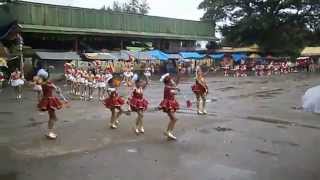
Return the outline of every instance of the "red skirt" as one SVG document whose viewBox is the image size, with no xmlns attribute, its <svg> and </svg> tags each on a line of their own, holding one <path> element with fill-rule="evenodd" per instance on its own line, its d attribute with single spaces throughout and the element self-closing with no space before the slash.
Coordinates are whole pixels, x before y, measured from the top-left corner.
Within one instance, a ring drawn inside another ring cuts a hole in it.
<svg viewBox="0 0 320 180">
<path fill-rule="evenodd" d="M 113 97 L 107 97 L 104 101 L 104 103 L 105 107 L 111 109 L 111 108 L 120 107 L 125 104 L 125 100 L 121 97 L 120 96 L 117 96 Z"/>
<path fill-rule="evenodd" d="M 191 88 L 192 88 L 192 90 L 195 94 L 199 94 L 202 95 L 206 93 L 206 89 L 202 86 L 198 84 L 194 84 Z"/>
<path fill-rule="evenodd" d="M 144 111 L 147 110 L 148 104 L 149 104 L 147 100 L 143 98 L 139 98 L 133 97 L 129 99 L 129 104 L 131 108 L 131 110 L 135 111 L 142 110 Z"/>
<path fill-rule="evenodd" d="M 176 112 L 179 108 L 179 104 L 177 100 L 173 99 L 163 99 L 159 106 L 160 110 L 161 109 L 165 112 Z"/>
<path fill-rule="evenodd" d="M 56 97 L 46 97 L 42 98 L 38 105 L 38 107 L 41 111 L 56 110 L 61 109 L 63 107 L 63 103 Z"/>
</svg>

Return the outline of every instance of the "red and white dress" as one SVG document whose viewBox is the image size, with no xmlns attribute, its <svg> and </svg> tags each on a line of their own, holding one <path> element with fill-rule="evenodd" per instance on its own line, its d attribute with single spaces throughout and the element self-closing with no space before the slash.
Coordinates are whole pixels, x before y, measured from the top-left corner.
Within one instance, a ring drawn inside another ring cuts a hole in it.
<svg viewBox="0 0 320 180">
<path fill-rule="evenodd" d="M 99 88 L 105 88 L 106 86 L 105 79 L 105 75 L 102 75 L 98 74 L 95 76 L 96 86 Z"/>
<path fill-rule="evenodd" d="M 11 86 L 15 87 L 20 86 L 22 86 L 24 83 L 23 79 L 21 77 L 21 73 L 20 71 L 16 71 L 11 74 L 11 79 L 10 77 L 11 81 Z"/>
<path fill-rule="evenodd" d="M 52 82 L 49 81 L 42 84 L 42 90 L 43 94 L 42 98 L 39 103 L 38 106 L 38 107 L 41 111 L 56 110 L 60 109 L 63 107 L 63 103 L 55 96 L 53 95 L 53 91 L 55 88 Z"/>
<path fill-rule="evenodd" d="M 207 87 L 205 87 L 199 83 L 198 82 L 197 80 L 196 83 L 194 85 L 193 84 L 191 88 L 194 94 L 201 95 L 205 95 L 206 92 L 207 94 Z"/>
<path fill-rule="evenodd" d="M 104 100 L 104 103 L 105 107 L 109 109 L 113 108 L 120 107 L 125 104 L 125 100 L 120 96 L 116 90 L 115 90 L 111 92 L 110 92 L 108 97 Z"/>
<path fill-rule="evenodd" d="M 5 80 L 5 78 L 2 72 L 0 72 L 0 82 L 6 81 Z"/>
<path fill-rule="evenodd" d="M 148 104 L 149 104 L 147 100 L 143 97 L 143 92 L 142 88 L 136 89 L 138 88 L 135 88 L 132 93 L 132 95 L 129 100 L 129 104 L 132 111 L 136 111 L 140 110 L 144 111 L 147 110 Z"/>
<path fill-rule="evenodd" d="M 165 86 L 164 91 L 164 98 L 160 104 L 159 107 L 161 109 L 165 112 L 176 112 L 179 108 L 179 104 L 175 97 L 176 93 L 176 92 L 175 88 L 169 86 Z"/>
</svg>

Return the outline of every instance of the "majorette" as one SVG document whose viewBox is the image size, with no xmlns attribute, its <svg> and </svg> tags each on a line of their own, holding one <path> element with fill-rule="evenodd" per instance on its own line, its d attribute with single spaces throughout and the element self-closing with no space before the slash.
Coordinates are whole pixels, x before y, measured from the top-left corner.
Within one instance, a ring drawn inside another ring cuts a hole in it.
<svg viewBox="0 0 320 180">
<path fill-rule="evenodd" d="M 95 76 L 91 70 L 90 69 L 86 77 L 87 86 L 86 91 L 87 89 L 87 93 L 89 100 L 92 100 L 93 99 L 93 95 L 94 89 L 96 83 L 95 78 Z"/>
<path fill-rule="evenodd" d="M 164 134 L 167 136 L 168 140 L 176 140 L 176 138 L 173 134 L 173 130 L 174 130 L 177 119 L 175 116 L 175 112 L 179 109 L 179 104 L 175 97 L 177 93 L 179 90 L 176 86 L 176 84 L 173 79 L 168 72 L 167 74 L 163 75 L 160 80 L 161 81 L 165 84 L 164 90 L 164 94 L 163 99 L 160 104 L 159 107 L 159 109 L 166 113 L 169 117 L 170 121 L 168 125 L 167 129 Z"/>
<path fill-rule="evenodd" d="M 119 118 L 123 112 L 122 107 L 125 103 L 125 101 L 119 94 L 117 88 L 119 84 L 119 82 L 114 82 L 116 81 L 114 78 L 110 80 L 110 87 L 107 89 L 108 97 L 104 100 L 104 104 L 106 108 L 110 109 L 111 113 L 110 128 L 113 129 L 117 129 L 119 124 Z"/>
<path fill-rule="evenodd" d="M 53 94 L 54 90 L 55 91 L 60 94 L 61 94 L 61 90 L 55 86 L 52 82 L 47 79 L 48 77 L 43 76 L 39 76 L 43 79 L 42 86 L 42 97 L 38 105 L 39 110 L 43 111 L 47 111 L 49 116 L 48 127 L 48 131 L 46 135 L 48 138 L 52 139 L 56 139 L 57 137 L 57 135 L 53 132 L 54 130 L 54 125 L 57 120 L 58 120 L 56 116 L 55 111 L 60 109 L 63 107 L 63 103 L 55 96 Z M 65 98 L 64 101 L 66 101 Z"/>
<path fill-rule="evenodd" d="M 22 97 L 22 86 L 24 85 L 24 81 L 23 78 L 24 78 L 20 71 L 19 71 L 17 67 L 13 73 L 11 73 L 10 79 L 11 85 L 15 90 L 16 94 L 16 98 L 19 99 L 23 98 Z"/>
<path fill-rule="evenodd" d="M 0 93 L 2 91 L 3 83 L 5 80 L 5 78 L 3 72 L 0 71 Z"/>
<path fill-rule="evenodd" d="M 95 77 L 96 85 L 98 89 L 98 98 L 101 102 L 104 98 L 105 88 L 106 88 L 105 75 L 104 76 L 103 71 L 100 71 L 100 73 L 97 73 Z"/>
<path fill-rule="evenodd" d="M 196 97 L 197 101 L 197 113 L 200 114 L 198 115 L 207 114 L 207 112 L 205 108 L 206 106 L 206 99 L 208 92 L 208 88 L 207 84 L 203 75 L 203 73 L 200 67 L 197 67 L 195 84 L 192 86 L 192 90 Z"/>
<path fill-rule="evenodd" d="M 139 135 L 140 133 L 144 133 L 143 118 L 143 114 L 145 110 L 146 112 L 148 105 L 148 101 L 144 98 L 143 93 L 145 86 L 146 88 L 147 83 L 146 81 L 141 79 L 142 78 L 138 76 L 137 75 L 135 79 L 132 80 L 135 82 L 135 87 L 132 92 L 131 96 L 129 99 L 129 103 L 131 110 L 132 111 L 136 112 L 138 116 L 137 116 L 135 129 L 134 129 L 136 134 Z"/>
</svg>

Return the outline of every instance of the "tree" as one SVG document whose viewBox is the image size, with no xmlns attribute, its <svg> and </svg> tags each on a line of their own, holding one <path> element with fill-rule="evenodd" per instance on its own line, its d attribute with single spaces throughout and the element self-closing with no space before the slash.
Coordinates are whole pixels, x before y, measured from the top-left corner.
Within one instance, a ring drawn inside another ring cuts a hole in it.
<svg viewBox="0 0 320 180">
<path fill-rule="evenodd" d="M 204 0 L 199 6 L 200 9 L 204 9 L 206 11 L 202 19 L 212 22 L 214 25 L 218 22 L 225 22 L 223 26 L 220 29 L 224 38 L 223 42 L 234 46 L 245 45 L 250 45 L 257 42 L 265 51 L 272 52 L 280 49 L 282 54 L 296 54 L 299 50 L 309 43 L 307 37 L 319 30 L 320 14 L 320 0 Z"/>
<path fill-rule="evenodd" d="M 116 1 L 114 1 L 112 7 L 105 8 L 105 6 L 100 9 L 104 10 L 109 10 L 119 12 L 124 12 L 138 14 L 146 14 L 149 12 L 150 8 L 148 2 L 145 0 L 131 0 L 128 2 L 123 3 L 123 4 Z"/>
</svg>

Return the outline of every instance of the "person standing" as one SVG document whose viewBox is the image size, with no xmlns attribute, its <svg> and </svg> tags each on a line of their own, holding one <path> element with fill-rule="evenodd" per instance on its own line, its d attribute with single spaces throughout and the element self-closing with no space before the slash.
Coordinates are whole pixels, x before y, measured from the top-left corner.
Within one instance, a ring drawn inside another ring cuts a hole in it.
<svg viewBox="0 0 320 180">
<path fill-rule="evenodd" d="M 22 74 L 21 73 L 17 67 L 13 73 L 11 73 L 11 74 L 9 82 L 11 83 L 11 85 L 14 89 L 16 94 L 16 98 L 19 99 L 23 98 L 22 97 L 22 87 L 24 84 L 24 80 L 23 80 L 24 78 Z"/>
<path fill-rule="evenodd" d="M 197 67 L 196 76 L 196 80 L 194 85 L 192 86 L 192 90 L 196 97 L 197 101 L 197 111 L 198 115 L 202 115 L 207 114 L 206 107 L 206 99 L 208 92 L 208 88 L 207 84 L 203 75 L 203 73 L 200 67 Z"/>
<path fill-rule="evenodd" d="M 114 84 L 115 84 L 113 79 L 111 79 L 111 88 L 110 86 L 107 90 L 108 96 L 104 101 L 104 103 L 105 107 L 111 111 L 110 128 L 113 129 L 117 129 L 119 125 L 119 118 L 122 114 L 123 112 L 122 107 L 125 103 L 125 101 L 119 94 L 117 88 Z"/>
<path fill-rule="evenodd" d="M 137 116 L 135 128 L 134 129 L 136 134 L 139 135 L 141 132 L 142 134 L 145 132 L 143 124 L 143 119 L 144 115 L 143 114 L 145 110 L 146 112 L 148 105 L 148 101 L 144 98 L 143 93 L 145 86 L 146 88 L 147 82 L 142 80 L 139 78 L 138 77 L 135 81 L 135 86 L 137 86 L 133 89 L 131 97 L 129 99 L 129 103 L 131 111 L 136 112 L 138 116 Z"/>
<path fill-rule="evenodd" d="M 41 87 L 42 85 L 42 97 L 38 105 L 39 110 L 42 111 L 47 111 L 49 116 L 48 125 L 48 131 L 46 135 L 49 139 L 56 139 L 58 134 L 54 133 L 54 126 L 57 120 L 58 120 L 56 115 L 55 111 L 60 109 L 63 107 L 63 103 L 55 96 L 53 94 L 54 91 L 58 92 L 56 93 L 61 93 L 61 90 L 50 81 L 49 82 L 48 77 L 46 77 L 42 76 L 43 81 Z"/>
<path fill-rule="evenodd" d="M 175 140 L 177 139 L 175 135 L 174 137 L 173 131 L 175 127 L 177 120 L 176 116 L 175 115 L 176 112 L 179 108 L 179 104 L 175 97 L 177 93 L 179 90 L 176 86 L 176 84 L 173 79 L 170 75 L 168 72 L 167 74 L 163 75 L 160 80 L 161 81 L 165 84 L 164 91 L 163 99 L 160 104 L 158 108 L 167 114 L 169 118 L 169 122 L 166 130 L 164 133 L 164 134 L 168 139 L 169 140 Z"/>
</svg>

